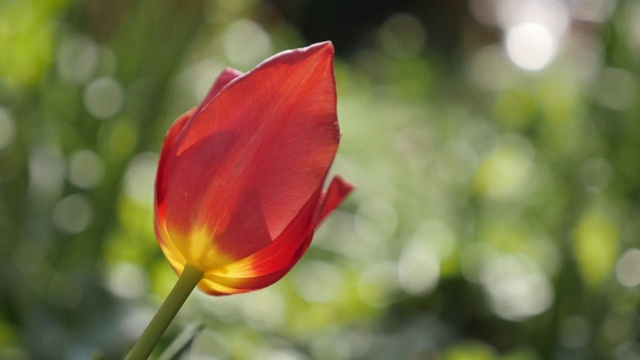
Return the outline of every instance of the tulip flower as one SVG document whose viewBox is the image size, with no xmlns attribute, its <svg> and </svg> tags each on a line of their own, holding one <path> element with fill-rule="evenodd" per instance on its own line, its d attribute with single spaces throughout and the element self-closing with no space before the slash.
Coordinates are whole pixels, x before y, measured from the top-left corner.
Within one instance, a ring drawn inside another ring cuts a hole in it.
<svg viewBox="0 0 640 360">
<path fill-rule="evenodd" d="M 179 118 L 170 128 L 163 143 L 156 179 L 155 200 L 155 232 L 162 251 L 180 278 L 164 305 L 173 303 L 162 326 L 149 324 L 157 329 L 155 336 L 160 337 L 195 285 L 208 295 L 224 295 L 248 292 L 269 286 L 284 276 L 307 250 L 315 230 L 324 218 L 339 205 L 353 188 L 339 177 L 333 177 L 325 191 L 323 187 L 338 146 L 340 136 L 336 112 L 336 93 L 333 69 L 333 46 L 329 41 L 304 48 L 282 52 L 268 59 L 245 74 L 229 68 L 223 71 L 202 103 Z"/>
</svg>

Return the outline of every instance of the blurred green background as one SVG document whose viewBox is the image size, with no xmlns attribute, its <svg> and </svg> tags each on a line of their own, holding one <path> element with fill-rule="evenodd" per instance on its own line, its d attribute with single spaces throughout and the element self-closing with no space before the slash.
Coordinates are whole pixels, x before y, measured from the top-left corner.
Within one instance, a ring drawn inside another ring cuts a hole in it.
<svg viewBox="0 0 640 360">
<path fill-rule="evenodd" d="M 218 299 L 194 292 L 156 351 L 161 358 L 294 360 L 399 359 L 640 359 L 640 96 L 640 2 L 633 0 L 404 0 L 400 1 L 278 0 L 0 0 L 0 359 L 119 359 L 132 345 L 176 280 L 153 235 L 152 189 L 160 144 L 171 122 L 202 99 L 219 71 L 228 65 L 245 71 L 279 51 L 329 39 L 335 43 L 342 142 L 333 170 L 358 185 L 358 189 L 319 231 L 307 255 L 283 280 L 266 290 Z"/>
</svg>

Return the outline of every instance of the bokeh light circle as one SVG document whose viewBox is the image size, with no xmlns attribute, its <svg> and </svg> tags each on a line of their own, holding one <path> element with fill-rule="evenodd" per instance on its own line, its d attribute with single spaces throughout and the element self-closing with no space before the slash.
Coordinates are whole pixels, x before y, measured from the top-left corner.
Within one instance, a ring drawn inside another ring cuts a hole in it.
<svg viewBox="0 0 640 360">
<path fill-rule="evenodd" d="M 557 52 L 557 41 L 553 33 L 547 28 L 539 24 L 533 23 L 525 23 L 514 26 L 507 31 L 505 44 L 506 50 L 512 62 L 519 67 L 525 70 L 532 71 L 538 71 L 548 66 L 555 57 Z"/>
</svg>

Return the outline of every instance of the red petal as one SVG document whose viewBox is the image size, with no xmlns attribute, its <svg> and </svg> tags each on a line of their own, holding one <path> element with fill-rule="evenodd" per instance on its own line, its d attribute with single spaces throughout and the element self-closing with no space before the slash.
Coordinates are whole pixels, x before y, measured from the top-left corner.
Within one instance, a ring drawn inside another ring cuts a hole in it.
<svg viewBox="0 0 640 360">
<path fill-rule="evenodd" d="M 354 188 L 354 186 L 343 179 L 339 176 L 335 176 L 332 181 L 328 189 L 324 195 L 322 204 L 319 213 L 318 224 L 324 220 L 328 214 L 338 207 Z"/>
<path fill-rule="evenodd" d="M 336 98 L 332 62 L 333 46 L 329 43 L 322 43 L 307 48 L 284 52 L 269 59 L 253 70 L 228 83 L 189 123 L 177 140 L 175 152 L 166 155 L 174 158 L 166 164 L 171 169 L 162 173 L 171 191 L 167 192 L 166 216 L 172 229 L 185 235 L 195 226 L 205 226 L 214 231 L 216 245 L 227 254 L 237 258 L 243 258 L 277 238 L 321 185 L 337 149 L 339 137 L 336 114 Z"/>
<path fill-rule="evenodd" d="M 190 110 L 177 119 L 168 131 L 164 139 L 158 167 L 157 175 L 164 175 L 162 176 L 157 176 L 155 181 L 159 184 L 162 183 L 165 178 L 164 173 L 164 169 L 167 159 L 171 157 L 169 153 L 175 153 L 175 149 L 173 147 L 176 138 L 179 133 L 193 114 L 198 113 L 230 82 L 242 74 L 243 73 L 232 68 L 225 68 L 218 76 L 204 99 L 199 107 Z M 167 191 L 160 185 L 156 185 L 156 201 L 159 194 L 162 199 Z"/>
<path fill-rule="evenodd" d="M 302 256 L 307 249 L 312 239 L 314 227 L 315 210 L 320 199 L 318 191 L 303 208 L 277 239 L 267 246 L 245 258 L 237 261 L 221 269 L 215 269 L 204 274 L 205 279 L 199 284 L 202 290 L 213 295 L 219 295 L 245 292 L 260 289 L 272 284 L 284 276 Z"/>
<path fill-rule="evenodd" d="M 312 239 L 315 228 L 326 216 L 338 206 L 353 189 L 353 185 L 336 176 L 332 181 L 327 191 L 320 197 L 316 196 L 308 202 L 296 218 L 283 232 L 281 236 L 268 246 L 244 259 L 235 262 L 225 267 L 223 271 L 213 271 L 205 274 L 205 279 L 200 285 L 201 290 L 213 295 L 221 295 L 248 292 L 266 287 L 274 283 L 288 273 L 306 251 Z"/>
<path fill-rule="evenodd" d="M 241 72 L 231 68 L 225 68 L 218 77 L 207 95 L 204 100 L 202 104 L 206 104 L 226 86 L 233 80 L 243 74 Z"/>
<path fill-rule="evenodd" d="M 168 170 L 168 164 L 173 158 L 172 154 L 175 153 L 175 140 L 195 111 L 195 109 L 191 109 L 180 117 L 174 123 L 169 129 L 165 137 L 162 147 L 156 177 L 154 209 L 155 213 L 154 217 L 156 234 L 158 241 L 163 242 L 169 238 L 166 229 L 166 205 Z"/>
<path fill-rule="evenodd" d="M 233 80 L 243 74 L 239 71 L 232 68 L 225 68 L 219 75 L 212 86 L 205 98 L 201 103 L 198 109 L 197 114 L 199 114 L 210 102 L 217 94 Z"/>
</svg>

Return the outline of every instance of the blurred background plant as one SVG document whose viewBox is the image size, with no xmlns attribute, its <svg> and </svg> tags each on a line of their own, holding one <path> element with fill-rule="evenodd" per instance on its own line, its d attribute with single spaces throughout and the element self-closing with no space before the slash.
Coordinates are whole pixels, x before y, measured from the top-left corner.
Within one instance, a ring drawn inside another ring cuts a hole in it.
<svg viewBox="0 0 640 360">
<path fill-rule="evenodd" d="M 343 139 L 334 170 L 359 185 L 357 191 L 321 229 L 308 253 L 286 278 L 265 291 L 217 299 L 194 292 L 157 351 L 163 358 L 216 359 L 559 359 L 640 359 L 638 306 L 640 301 L 640 112 L 638 73 L 640 61 L 640 2 L 632 0 L 478 0 L 458 1 L 218 0 L 0 0 L 0 359 L 84 359 L 96 354 L 118 359 L 130 348 L 176 279 L 155 242 L 152 224 L 153 179 L 162 137 L 173 120 L 201 100 L 219 71 L 228 65 L 245 71 L 277 51 L 332 39 L 337 49 L 336 68 Z"/>
</svg>

